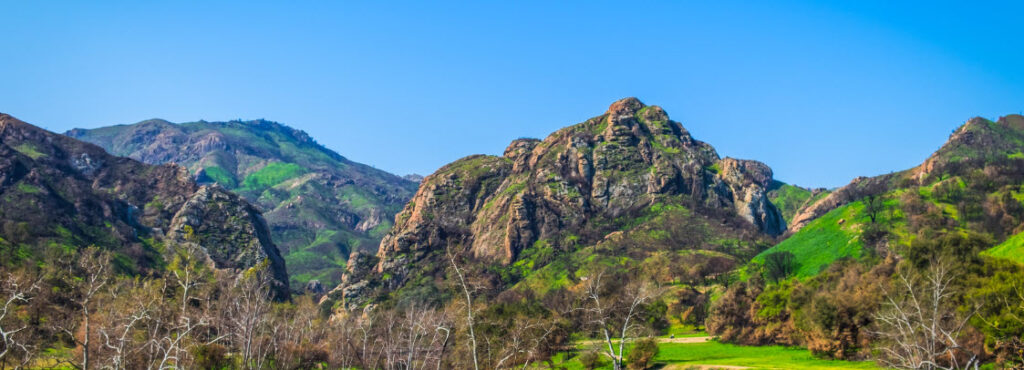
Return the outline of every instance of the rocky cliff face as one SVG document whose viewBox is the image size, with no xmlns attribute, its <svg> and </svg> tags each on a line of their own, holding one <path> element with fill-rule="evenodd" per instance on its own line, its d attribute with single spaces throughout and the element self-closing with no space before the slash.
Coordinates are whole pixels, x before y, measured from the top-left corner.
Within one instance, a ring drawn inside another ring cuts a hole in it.
<svg viewBox="0 0 1024 370">
<path fill-rule="evenodd" d="M 199 183 L 216 183 L 242 196 L 263 210 L 273 238 L 280 246 L 284 258 L 288 260 L 293 289 L 302 289 L 311 278 L 332 286 L 339 283 L 349 252 L 360 249 L 374 254 L 382 236 L 392 227 L 393 216 L 414 193 L 417 183 L 350 160 L 318 144 L 304 132 L 278 123 L 262 120 L 249 121 L 172 123 L 161 120 L 150 120 L 131 125 L 113 126 L 89 130 L 77 129 L 69 131 L 66 135 L 97 144 L 116 154 L 153 164 L 176 163 L 188 168 Z"/>
<path fill-rule="evenodd" d="M 0 215 L 0 246 L 6 253 L 30 255 L 54 248 L 65 250 L 94 245 L 115 251 L 121 269 L 131 272 L 143 272 L 160 267 L 163 247 L 171 248 L 186 242 L 197 243 L 218 269 L 242 270 L 268 259 L 274 276 L 283 284 L 288 281 L 285 266 L 257 210 L 246 202 L 218 187 L 197 185 L 185 169 L 175 165 L 147 165 L 131 159 L 112 156 L 97 146 L 46 131 L 18 120 L 8 115 L 0 114 Z M 278 291 L 279 296 L 287 296 L 287 289 Z"/>
<path fill-rule="evenodd" d="M 334 296 L 357 297 L 377 285 L 390 290 L 402 286 L 411 270 L 430 264 L 431 259 L 449 250 L 483 263 L 506 265 L 515 261 L 526 250 L 541 245 L 563 251 L 599 240 L 656 202 L 676 202 L 710 213 L 721 212 L 744 218 L 750 227 L 768 235 L 780 235 L 786 227 L 780 214 L 767 198 L 766 189 L 772 181 L 771 169 L 759 162 L 720 157 L 710 145 L 694 139 L 682 125 L 670 119 L 660 107 L 645 105 L 634 97 L 614 102 L 606 113 L 552 134 L 543 140 L 522 139 L 512 142 L 501 157 L 480 155 L 466 157 L 444 167 L 424 179 L 416 195 L 396 217 L 395 228 L 383 238 L 372 269 L 365 268 L 371 262 L 364 258 L 351 269 L 344 288 Z"/>
</svg>

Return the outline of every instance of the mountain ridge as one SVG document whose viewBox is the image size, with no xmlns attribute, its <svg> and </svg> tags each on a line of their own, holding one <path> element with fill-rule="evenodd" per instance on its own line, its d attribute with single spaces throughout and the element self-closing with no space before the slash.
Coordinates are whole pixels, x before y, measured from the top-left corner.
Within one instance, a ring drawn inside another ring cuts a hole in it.
<svg viewBox="0 0 1024 370">
<path fill-rule="evenodd" d="M 188 243 L 198 245 L 214 268 L 240 272 L 268 260 L 278 298 L 288 298 L 286 266 L 269 234 L 266 224 L 256 208 L 218 186 L 201 186 L 192 181 L 184 167 L 170 164 L 156 166 L 109 154 L 98 146 L 38 128 L 6 114 L 0 114 L 0 209 L 3 214 L 0 243 L 15 261 L 52 250 L 66 252 L 94 245 L 115 251 L 119 268 L 126 272 L 137 273 L 160 270 L 166 250 Z"/>
<path fill-rule="evenodd" d="M 263 209 L 274 239 L 281 247 L 292 274 L 291 286 L 296 290 L 312 280 L 331 285 L 339 283 L 348 255 L 354 250 L 365 249 L 373 252 L 385 232 L 391 227 L 392 217 L 415 191 L 416 183 L 367 165 L 352 161 L 318 143 L 303 131 L 269 120 L 172 123 L 164 120 L 152 119 L 134 124 L 71 130 L 66 135 L 99 144 L 116 154 L 137 159 L 147 163 L 179 163 L 186 167 L 199 183 L 217 183 L 239 194 Z"/>
</svg>

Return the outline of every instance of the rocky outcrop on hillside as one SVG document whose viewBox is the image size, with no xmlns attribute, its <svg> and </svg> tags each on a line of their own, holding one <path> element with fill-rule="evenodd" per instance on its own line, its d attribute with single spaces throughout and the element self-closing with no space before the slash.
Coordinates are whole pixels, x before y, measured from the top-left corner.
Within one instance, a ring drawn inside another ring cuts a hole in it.
<svg viewBox="0 0 1024 370">
<path fill-rule="evenodd" d="M 275 287 L 279 294 L 287 294 L 288 286 L 283 283 L 288 281 L 288 275 L 284 260 L 272 240 L 265 222 L 259 212 L 253 206 L 236 195 L 217 185 L 208 185 L 200 188 L 182 205 L 171 221 L 167 238 L 175 244 L 196 244 L 209 256 L 216 268 L 240 271 L 267 261 L 270 272 L 276 281 L 282 283 Z"/>
<path fill-rule="evenodd" d="M 214 268 L 238 272 L 268 260 L 275 278 L 282 284 L 288 283 L 285 266 L 258 212 L 252 205 L 218 187 L 198 186 L 185 168 L 171 164 L 155 166 L 108 154 L 99 147 L 47 131 L 20 121 L 8 115 L 0 114 L 0 215 L 0 246 L 32 246 L 32 253 L 44 254 L 48 248 L 68 249 L 97 245 L 128 257 L 133 263 L 121 267 L 141 272 L 160 268 L 162 256 L 158 244 L 173 248 L 187 242 L 197 244 L 209 256 Z M 279 289 L 278 297 L 287 297 L 288 289 Z"/>
<path fill-rule="evenodd" d="M 417 193 L 395 220 L 395 228 L 383 238 L 372 271 L 350 270 L 346 282 L 333 296 L 349 298 L 348 305 L 358 304 L 365 292 L 380 288 L 391 290 L 403 285 L 412 270 L 438 264 L 434 260 L 448 251 L 470 257 L 480 263 L 506 265 L 512 263 L 526 250 L 540 244 L 560 251 L 599 240 L 645 209 L 658 202 L 679 203 L 708 214 L 725 214 L 742 217 L 752 228 L 769 235 L 780 235 L 786 227 L 781 215 L 766 197 L 766 189 L 772 181 L 771 169 L 759 162 L 720 157 L 710 145 L 694 139 L 682 125 L 670 119 L 661 107 L 645 105 L 633 97 L 614 102 L 605 114 L 555 132 L 543 140 L 521 139 L 512 142 L 501 157 L 481 155 L 467 157 L 445 166 L 424 179 Z"/>
<path fill-rule="evenodd" d="M 417 183 L 350 160 L 320 145 L 304 132 L 278 123 L 262 120 L 249 121 L 172 123 L 161 120 L 149 120 L 134 124 L 68 131 L 67 135 L 97 144 L 116 154 L 153 164 L 176 163 L 186 167 L 200 184 L 216 183 L 242 196 L 263 210 L 273 238 L 280 246 L 282 253 L 289 261 L 293 289 L 301 290 L 309 279 L 316 279 L 329 286 L 339 284 L 348 254 L 356 249 L 375 253 L 381 238 L 392 226 L 393 217 L 413 194 Z"/>
</svg>

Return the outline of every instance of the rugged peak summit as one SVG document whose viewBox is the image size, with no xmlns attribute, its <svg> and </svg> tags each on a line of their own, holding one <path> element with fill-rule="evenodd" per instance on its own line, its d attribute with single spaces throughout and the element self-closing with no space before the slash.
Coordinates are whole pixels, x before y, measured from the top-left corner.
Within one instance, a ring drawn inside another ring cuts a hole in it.
<svg viewBox="0 0 1024 370">
<path fill-rule="evenodd" d="M 693 139 L 680 123 L 672 121 L 661 107 L 646 105 L 634 97 L 613 102 L 606 113 L 555 132 L 542 140 L 521 138 L 510 143 L 502 157 L 479 155 L 466 157 L 445 166 L 424 179 L 416 195 L 396 217 L 395 228 L 382 239 L 374 269 L 360 268 L 349 275 L 372 270 L 365 277 L 349 277 L 350 288 L 340 295 L 354 299 L 375 286 L 398 288 L 413 274 L 422 273 L 420 266 L 438 266 L 434 258 L 448 249 L 483 263 L 509 265 L 526 253 L 553 253 L 536 248 L 565 252 L 579 245 L 598 242 L 606 235 L 625 226 L 619 223 L 641 216 L 656 204 L 676 204 L 700 214 L 732 219 L 755 234 L 779 235 L 786 227 L 779 211 L 767 200 L 766 189 L 771 183 L 772 170 L 759 162 L 720 158 L 710 145 Z"/>
<path fill-rule="evenodd" d="M 627 97 L 612 103 L 607 110 L 606 114 L 613 118 L 631 116 L 647 106 L 635 97 Z"/>
</svg>

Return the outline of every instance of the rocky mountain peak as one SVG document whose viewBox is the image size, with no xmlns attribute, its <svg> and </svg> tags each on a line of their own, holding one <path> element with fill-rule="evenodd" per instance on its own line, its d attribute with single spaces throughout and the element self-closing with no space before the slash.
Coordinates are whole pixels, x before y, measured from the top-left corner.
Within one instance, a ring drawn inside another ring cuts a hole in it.
<svg viewBox="0 0 1024 370">
<path fill-rule="evenodd" d="M 612 103 L 606 112 L 611 118 L 616 118 L 631 116 L 647 106 L 635 97 L 627 97 Z"/>
<path fill-rule="evenodd" d="M 482 263 L 511 264 L 532 248 L 550 248 L 559 252 L 598 241 L 621 226 L 617 222 L 637 217 L 653 205 L 664 202 L 684 204 L 702 214 L 720 214 L 746 221 L 752 233 L 780 235 L 786 226 L 781 214 L 765 196 L 772 177 L 771 169 L 759 162 L 720 158 L 711 145 L 695 140 L 660 107 L 646 105 L 636 98 L 627 98 L 612 103 L 606 113 L 557 131 L 542 140 L 520 139 L 513 141 L 500 157 L 481 155 L 470 156 L 447 165 L 425 179 L 416 194 L 395 220 L 395 227 L 382 239 L 375 268 L 350 271 L 351 275 L 370 270 L 368 279 L 347 278 L 353 288 L 339 296 L 355 297 L 381 283 L 390 289 L 399 287 L 423 264 L 438 265 L 428 260 L 450 247 Z"/>
</svg>

